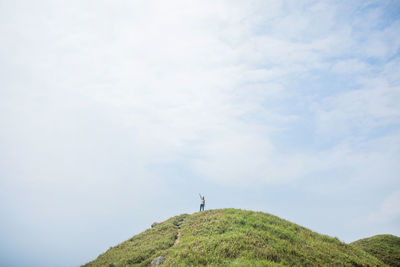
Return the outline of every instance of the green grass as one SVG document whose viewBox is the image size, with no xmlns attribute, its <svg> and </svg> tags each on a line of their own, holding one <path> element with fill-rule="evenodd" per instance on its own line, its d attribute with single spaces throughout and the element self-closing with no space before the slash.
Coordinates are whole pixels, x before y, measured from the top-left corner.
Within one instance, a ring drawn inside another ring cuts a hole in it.
<svg viewBox="0 0 400 267">
<path fill-rule="evenodd" d="M 359 240 L 352 243 L 355 246 L 373 255 L 380 260 L 385 263 L 391 266 L 400 266 L 400 237 L 395 236 L 391 235 L 377 235 L 372 237 Z"/>
<path fill-rule="evenodd" d="M 116 246 L 111 248 L 106 252 L 100 255 L 96 260 L 83 266 L 111 266 L 115 267 L 126 266 L 148 266 L 155 255 L 166 253 L 169 248 L 173 245 L 176 238 L 178 226 L 184 219 L 187 215 L 186 214 L 174 217 L 140 234 L 135 236 L 128 240 Z"/>
<path fill-rule="evenodd" d="M 85 266 L 149 266 L 152 259 L 161 255 L 167 258 L 162 266 L 387 266 L 375 257 L 356 247 L 344 243 L 335 238 L 313 232 L 303 227 L 266 213 L 231 209 L 222 209 L 195 213 L 191 215 L 181 215 L 170 219 L 112 248 Z M 180 224 L 181 237 L 179 243 L 174 245 L 178 230 Z"/>
</svg>

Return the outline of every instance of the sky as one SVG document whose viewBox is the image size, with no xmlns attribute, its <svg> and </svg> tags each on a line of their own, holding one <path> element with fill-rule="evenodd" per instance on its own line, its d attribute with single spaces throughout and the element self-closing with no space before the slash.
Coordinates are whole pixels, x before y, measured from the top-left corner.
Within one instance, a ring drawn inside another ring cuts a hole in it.
<svg viewBox="0 0 400 267">
<path fill-rule="evenodd" d="M 400 234 L 400 1 L 207 1 L 43 1 L 0 1 L 0 266 L 78 266 L 94 259 L 109 248 L 149 228 L 151 224 L 180 214 L 197 212 L 200 204 L 199 193 L 206 195 L 206 209 L 234 208 L 268 212 L 316 231 L 350 242 L 377 234 Z"/>
</svg>

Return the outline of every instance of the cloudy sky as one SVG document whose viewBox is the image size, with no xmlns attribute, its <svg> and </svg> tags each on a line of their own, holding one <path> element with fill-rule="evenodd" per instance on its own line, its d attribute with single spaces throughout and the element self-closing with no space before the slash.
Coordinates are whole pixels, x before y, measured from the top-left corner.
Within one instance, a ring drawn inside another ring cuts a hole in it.
<svg viewBox="0 0 400 267">
<path fill-rule="evenodd" d="M 400 3 L 396 1 L 59 1 L 0 1 L 0 264 L 10 266 L 77 266 L 93 259 L 109 248 L 148 228 L 150 224 L 183 213 L 192 213 L 198 210 L 200 192 L 206 195 L 206 209 L 231 207 L 268 212 L 347 242 L 380 233 L 400 234 Z"/>
</svg>

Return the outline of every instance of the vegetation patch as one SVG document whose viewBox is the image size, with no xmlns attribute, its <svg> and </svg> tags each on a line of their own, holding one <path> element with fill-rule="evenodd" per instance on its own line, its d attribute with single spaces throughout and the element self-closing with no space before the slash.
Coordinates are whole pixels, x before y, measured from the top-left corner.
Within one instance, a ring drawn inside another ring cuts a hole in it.
<svg viewBox="0 0 400 267">
<path fill-rule="evenodd" d="M 391 235 L 377 235 L 372 237 L 359 240 L 351 244 L 369 253 L 382 261 L 390 266 L 396 266 L 396 267 L 400 266 L 400 237 L 395 236 Z"/>
<path fill-rule="evenodd" d="M 112 266 L 116 267 L 127 266 L 149 266 L 152 259 L 160 255 L 171 247 L 174 243 L 176 238 L 178 226 L 184 218 L 188 215 L 184 214 L 169 219 L 166 221 L 157 225 L 153 228 L 149 229 L 142 233 L 133 237 L 130 239 L 116 246 L 111 248 L 107 251 L 99 256 L 96 260 L 89 263 L 83 266 Z"/>
<path fill-rule="evenodd" d="M 232 209 L 202 211 L 191 215 L 182 215 L 174 217 L 112 248 L 85 266 L 108 266 L 113 263 L 117 266 L 149 266 L 152 259 L 163 255 L 166 259 L 161 266 L 387 266 L 375 257 L 356 247 L 339 241 L 338 239 L 316 233 L 310 230 L 272 215 L 266 213 Z M 178 231 L 180 227 L 180 242 L 174 245 Z"/>
</svg>

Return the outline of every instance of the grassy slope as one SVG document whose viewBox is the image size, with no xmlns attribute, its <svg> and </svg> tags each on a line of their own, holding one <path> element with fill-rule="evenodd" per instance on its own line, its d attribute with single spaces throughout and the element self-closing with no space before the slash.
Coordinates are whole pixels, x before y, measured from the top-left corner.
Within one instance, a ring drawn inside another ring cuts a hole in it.
<svg viewBox="0 0 400 267">
<path fill-rule="evenodd" d="M 167 257 L 163 266 L 290 266 L 386 266 L 381 262 L 371 255 L 353 246 L 348 245 L 328 236 L 318 234 L 300 226 L 266 213 L 229 209 L 221 209 L 174 217 L 112 248 L 85 266 L 148 266 L 152 259 L 161 255 Z M 180 242 L 173 246 L 178 230 L 178 225 L 181 225 L 181 235 Z"/>
<path fill-rule="evenodd" d="M 356 246 L 361 249 L 373 255 L 382 261 L 391 266 L 400 266 L 400 237 L 395 236 L 391 235 L 377 235 L 372 237 L 359 240 L 352 243 L 352 245 Z"/>
</svg>

